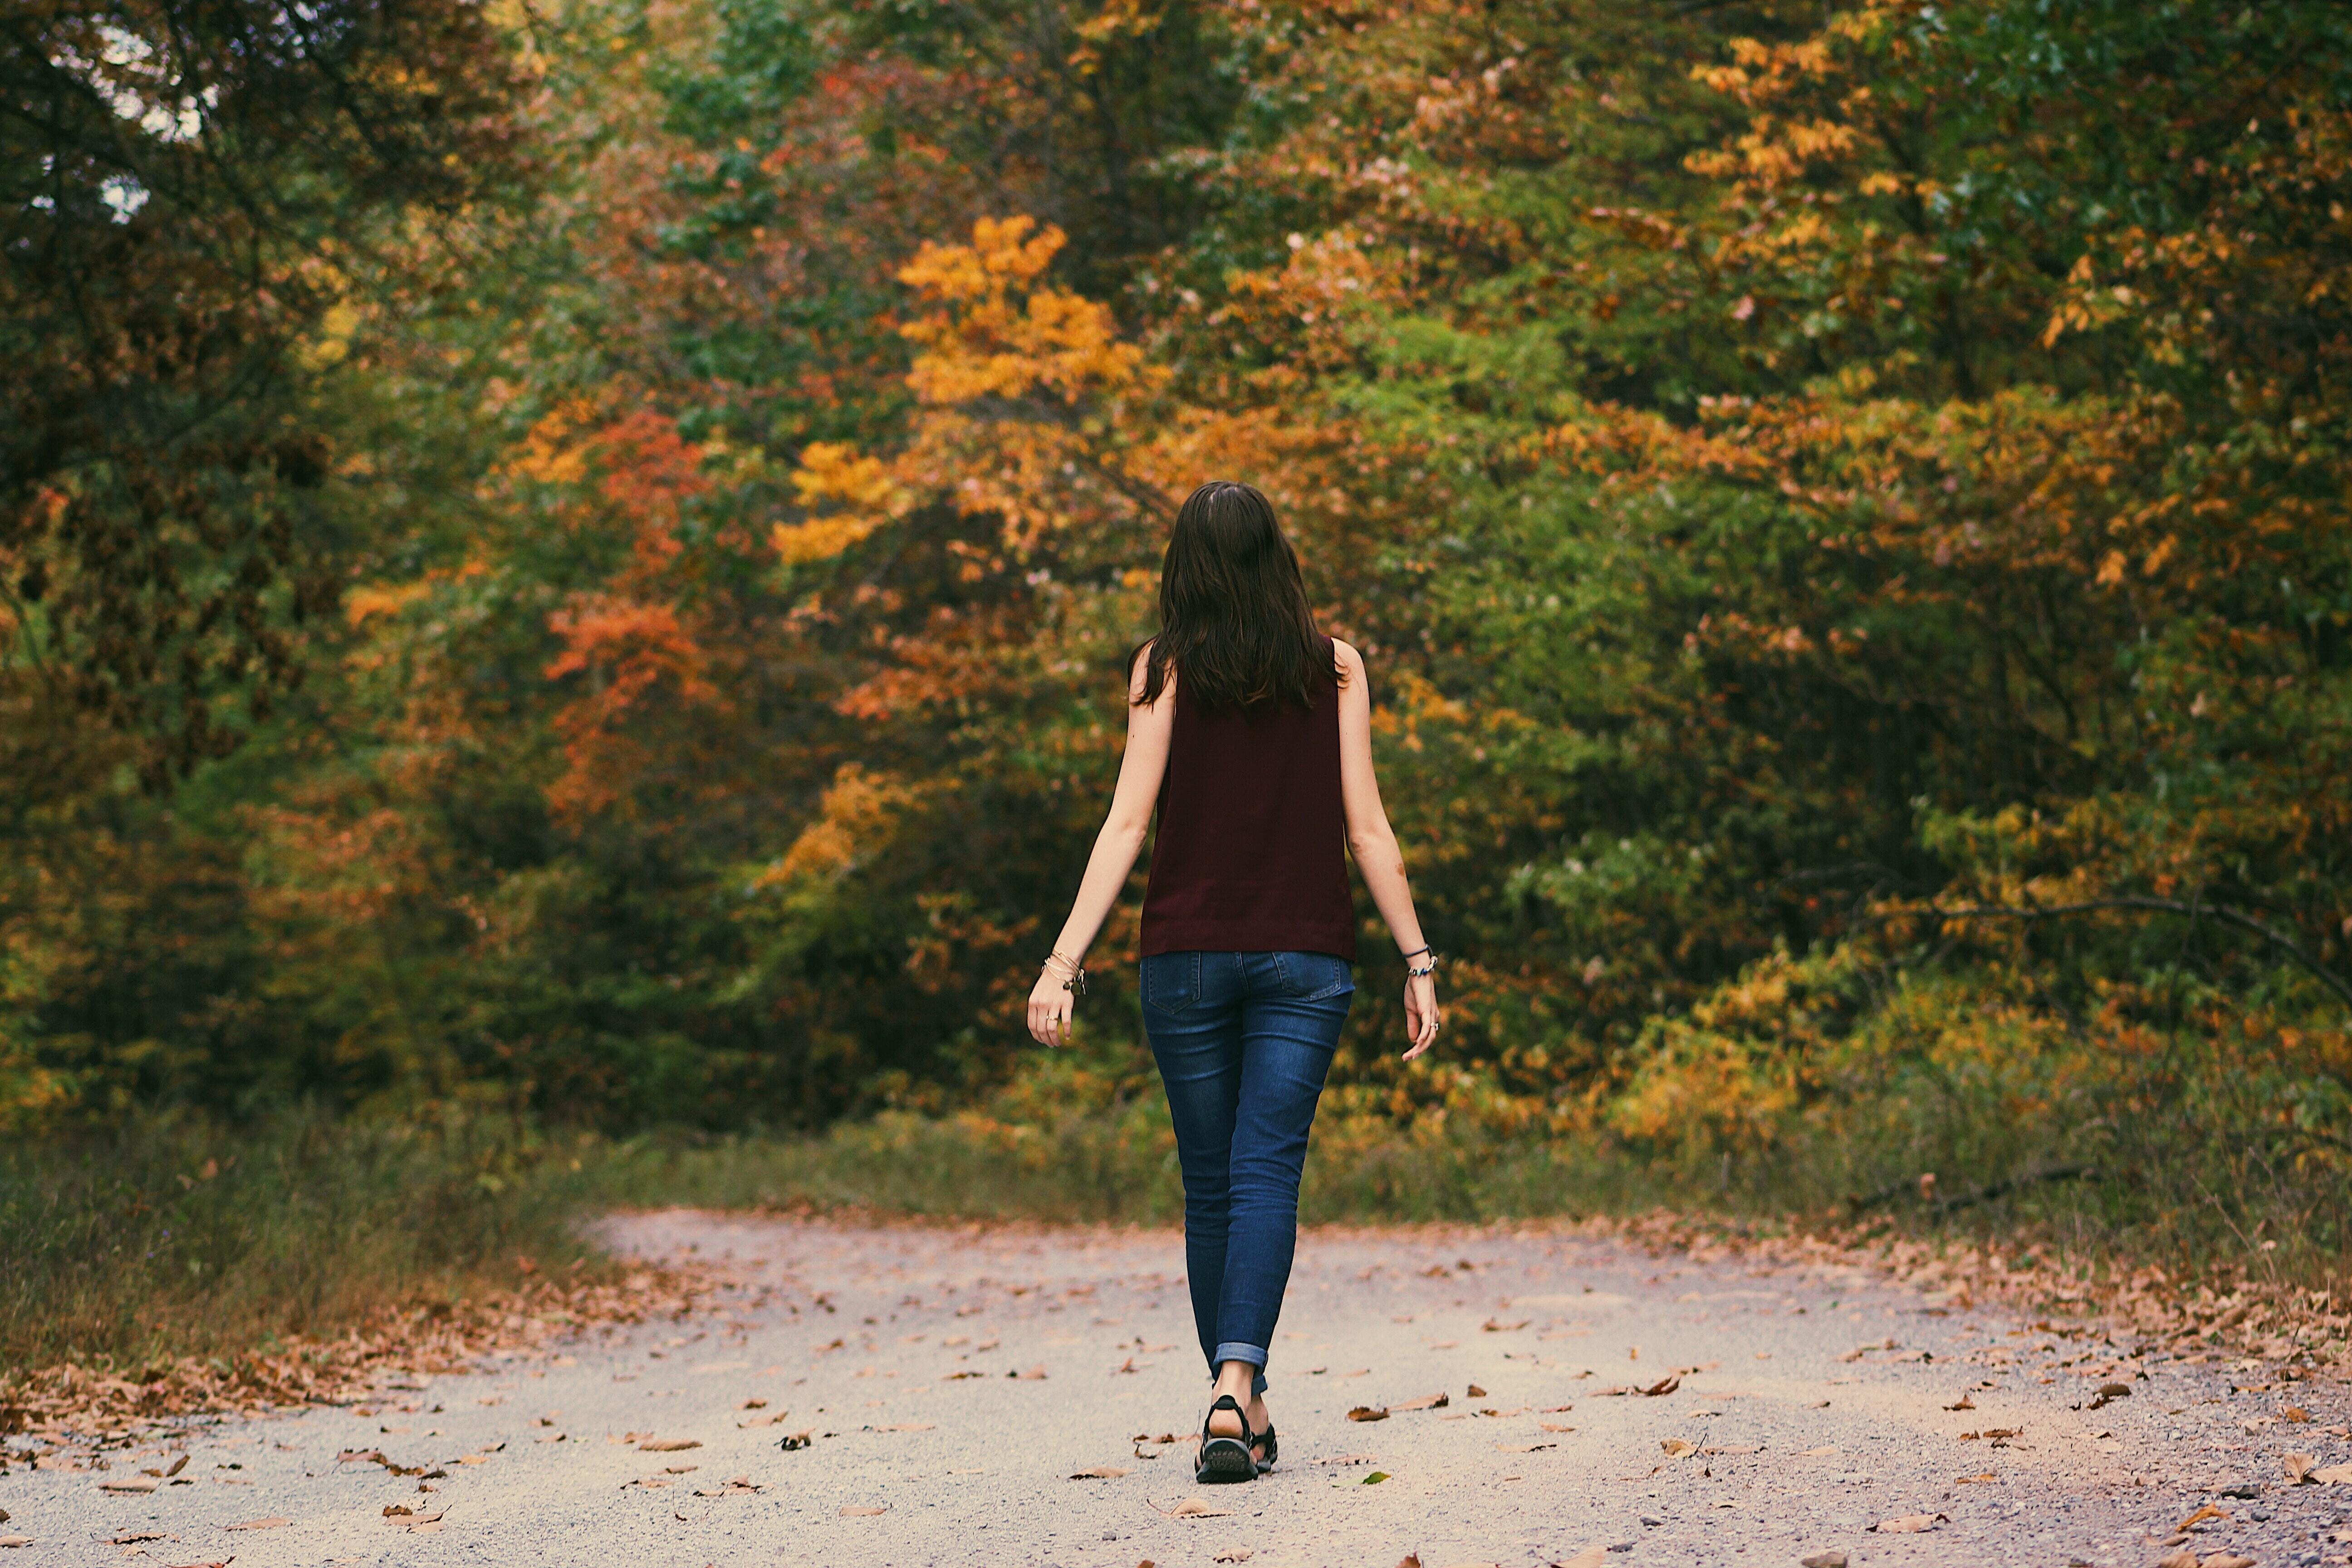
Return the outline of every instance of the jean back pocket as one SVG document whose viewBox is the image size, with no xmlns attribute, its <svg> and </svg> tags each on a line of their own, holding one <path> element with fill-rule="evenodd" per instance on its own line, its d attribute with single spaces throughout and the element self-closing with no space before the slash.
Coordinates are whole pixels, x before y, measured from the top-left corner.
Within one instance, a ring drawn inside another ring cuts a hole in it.
<svg viewBox="0 0 2352 1568">
<path fill-rule="evenodd" d="M 1142 961 L 1141 990 L 1143 1005 L 1164 1015 L 1184 1012 L 1199 996 L 1201 985 L 1201 954 L 1191 951 L 1152 954 Z"/>
<path fill-rule="evenodd" d="M 1355 989 L 1352 966 L 1347 960 L 1330 954 L 1301 952 L 1285 952 L 1273 954 L 1284 994 L 1297 1000 L 1321 1000 L 1350 993 Z"/>
</svg>

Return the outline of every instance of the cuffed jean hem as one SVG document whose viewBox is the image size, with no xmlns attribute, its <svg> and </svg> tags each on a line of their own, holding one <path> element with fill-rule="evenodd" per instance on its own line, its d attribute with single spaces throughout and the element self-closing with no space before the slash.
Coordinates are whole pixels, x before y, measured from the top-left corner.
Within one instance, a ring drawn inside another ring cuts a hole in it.
<svg viewBox="0 0 2352 1568">
<path fill-rule="evenodd" d="M 1264 1371 L 1268 1360 L 1268 1351 L 1264 1348 L 1239 1342 L 1222 1342 L 1216 1348 L 1212 1366 L 1213 1380 L 1218 1368 L 1226 1361 L 1242 1361 L 1258 1369 L 1253 1379 L 1253 1394 L 1263 1395 L 1268 1385 Z"/>
</svg>

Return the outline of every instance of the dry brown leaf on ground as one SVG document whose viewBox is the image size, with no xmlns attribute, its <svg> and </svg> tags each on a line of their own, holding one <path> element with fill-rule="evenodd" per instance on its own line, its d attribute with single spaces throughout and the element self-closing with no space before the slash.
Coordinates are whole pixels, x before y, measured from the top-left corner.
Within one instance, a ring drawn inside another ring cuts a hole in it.
<svg viewBox="0 0 2352 1568">
<path fill-rule="evenodd" d="M 1213 1553 L 1212 1562 L 1221 1563 L 1236 1563 L 1247 1562 L 1255 1553 L 1253 1549 L 1238 1546 L 1230 1546 Z"/>
<path fill-rule="evenodd" d="M 2103 1385 L 2089 1403 L 2087 1407 L 2092 1410 L 2097 1410 L 2113 1402 L 2132 1396 L 2132 1391 L 2127 1384 L 2116 1382 L 2111 1382 Z"/>
<path fill-rule="evenodd" d="M 1465 1397 L 1472 1398 L 1481 1398 L 1488 1396 L 1486 1390 L 1480 1385 L 1474 1383 L 1467 1385 L 1465 1389 Z"/>
<path fill-rule="evenodd" d="M 638 1443 L 638 1451 L 650 1452 L 667 1452 L 681 1451 L 698 1448 L 702 1446 L 698 1439 L 654 1439 L 650 1438 Z"/>
<path fill-rule="evenodd" d="M 2178 1534 L 2184 1533 L 2194 1525 L 2208 1520 L 2222 1520 L 2230 1517 L 2227 1511 L 2210 1504 L 2205 1504 L 2187 1517 L 2175 1527 L 2173 1533 Z"/>
<path fill-rule="evenodd" d="M 1539 1422 L 1540 1430 L 1552 1433 L 1563 1434 L 1574 1432 L 1577 1428 L 1571 1426 L 1549 1422 Z"/>
<path fill-rule="evenodd" d="M 1482 1331 L 1488 1332 L 1506 1332 L 1521 1331 L 1528 1327 L 1530 1320 L 1525 1320 L 1506 1323 L 1491 1316 L 1482 1325 Z"/>
<path fill-rule="evenodd" d="M 1971 1411 L 1977 1408 L 1969 1394 L 1964 1394 L 1957 1403 L 1941 1406 L 1948 1411 Z"/>
<path fill-rule="evenodd" d="M 1032 1381 L 1046 1380 L 1048 1374 L 1044 1365 L 1040 1364 L 1028 1370 L 1007 1374 L 1018 1380 Z"/>
<path fill-rule="evenodd" d="M 2315 1468 L 2311 1471 L 2308 1478 L 2312 1482 L 2323 1484 L 2340 1484 L 2352 1483 L 2352 1464 L 2340 1464 Z"/>
<path fill-rule="evenodd" d="M 154 1479 L 142 1477 L 131 1477 L 100 1480 L 98 1488 L 103 1491 L 125 1494 L 145 1494 L 156 1491 L 161 1483 Z"/>
<path fill-rule="evenodd" d="M 2198 1558 L 2194 1552 L 2184 1548 L 2172 1552 L 2158 1561 L 2156 1568 L 2199 1568 Z"/>
<path fill-rule="evenodd" d="M 1131 1468 L 1105 1464 L 1088 1468 L 1073 1473 L 1067 1478 L 1074 1480 L 1097 1479 L 1119 1479 L 1134 1473 Z"/>
<path fill-rule="evenodd" d="M 2306 1483 L 2316 1465 L 2315 1456 L 2307 1453 L 2291 1452 L 2283 1456 L 2283 1466 L 2290 1485 L 2299 1485 Z"/>
<path fill-rule="evenodd" d="M 1344 1379 L 1351 1379 L 1370 1375 L 1370 1368 L 1351 1370 L 1336 1375 Z"/>
<path fill-rule="evenodd" d="M 1801 1559 L 1801 1568 L 1847 1568 L 1848 1559 L 1846 1553 L 1841 1550 L 1832 1549 L 1811 1554 Z"/>
<path fill-rule="evenodd" d="M 1444 1408 L 1450 1405 L 1450 1395 L 1443 1391 L 1433 1394 L 1394 1404 L 1390 1408 L 1394 1411 L 1414 1411 L 1427 1409 Z"/>
<path fill-rule="evenodd" d="M 1671 1375 L 1638 1391 L 1646 1397 L 1657 1397 L 1672 1394 L 1679 1388 L 1682 1379 L 1678 1376 Z"/>
<path fill-rule="evenodd" d="M 285 1527 L 291 1522 L 283 1518 L 267 1518 L 223 1527 L 229 1531 L 256 1531 Z"/>
<path fill-rule="evenodd" d="M 1559 1446 L 1551 1441 L 1524 1444 L 1496 1444 L 1496 1451 L 1523 1454 L 1553 1449 Z"/>
<path fill-rule="evenodd" d="M 1416 1552 L 1410 1552 L 1401 1560 L 1395 1568 L 1423 1568 L 1422 1561 Z"/>
<path fill-rule="evenodd" d="M 1168 1509 L 1160 1509 L 1156 1503 L 1151 1505 L 1156 1510 L 1170 1517 L 1183 1518 L 1230 1517 L 1233 1510 L 1211 1506 L 1195 1499 L 1187 1499 Z"/>
<path fill-rule="evenodd" d="M 740 1410 L 756 1410 L 764 1409 L 770 1402 L 762 1398 L 746 1398 L 736 1406 Z"/>
<path fill-rule="evenodd" d="M 1389 1419 L 1390 1412 L 1386 1407 L 1357 1406 L 1348 1411 L 1347 1419 L 1355 1422 L 1374 1422 Z"/>
<path fill-rule="evenodd" d="M 1608 1568 L 1608 1552 L 1605 1545 L 1596 1543 L 1582 1549 L 1571 1556 L 1551 1563 L 1549 1568 Z"/>
<path fill-rule="evenodd" d="M 2256 1559 L 2233 1552 L 2225 1550 L 2212 1554 L 2205 1558 L 2200 1568 L 2256 1568 Z"/>
<path fill-rule="evenodd" d="M 36 1538 L 21 1535 L 0 1535 L 0 1548 L 18 1548 L 30 1546 L 36 1543 Z"/>
<path fill-rule="evenodd" d="M 1688 1441 L 1677 1438 L 1662 1440 L 1660 1446 L 1664 1452 L 1672 1457 L 1679 1457 L 1693 1451 L 1695 1446 Z"/>
<path fill-rule="evenodd" d="M 887 1505 L 858 1505 L 844 1504 L 839 1510 L 839 1517 L 874 1517 L 883 1515 L 888 1511 Z"/>
<path fill-rule="evenodd" d="M 1933 1530 L 1937 1523 L 1948 1521 L 1948 1516 L 1940 1513 L 1933 1514 L 1919 1513 L 1894 1517 L 1867 1527 L 1874 1532 L 1885 1534 L 1926 1532 Z"/>
</svg>

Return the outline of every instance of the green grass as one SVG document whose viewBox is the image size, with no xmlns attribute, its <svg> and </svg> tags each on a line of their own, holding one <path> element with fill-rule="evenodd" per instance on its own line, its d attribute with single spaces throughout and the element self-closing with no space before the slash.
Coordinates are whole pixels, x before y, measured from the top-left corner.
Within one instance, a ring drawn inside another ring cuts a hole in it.
<svg viewBox="0 0 2352 1568">
<path fill-rule="evenodd" d="M 701 1136 L 674 1131 L 614 1141 L 477 1117 L 422 1127 L 289 1114 L 234 1129 L 153 1117 L 84 1141 L 21 1143 L 0 1154 L 0 1371 L 75 1362 L 127 1371 L 170 1357 L 274 1350 L 287 1335 L 329 1336 L 388 1307 L 478 1298 L 594 1258 L 576 1223 L 606 1207 L 662 1205 L 872 1211 L 935 1217 L 1178 1225 L 1182 1197 L 1164 1104 L 1155 1093 L 1080 1093 L 1058 1080 L 1006 1090 L 990 1115 L 887 1113 L 811 1136 Z M 1328 1104 L 1311 1150 L 1300 1209 L 1307 1223 L 1469 1221 L 1671 1211 L 1764 1227 L 1853 1220 L 1842 1196 L 1902 1183 L 1868 1217 L 1898 1235 L 2047 1244 L 2071 1261 L 2106 1269 L 2162 1262 L 2177 1279 L 2232 1277 L 2279 1285 L 2340 1283 L 2343 1186 L 2330 1166 L 2297 1165 L 2258 1140 L 2168 1121 L 2084 1122 L 2071 1136 L 2100 1163 L 2099 1177 L 2031 1184 L 1990 1203 L 1942 1212 L 1920 1202 L 1913 1177 L 1932 1162 L 1947 1195 L 2044 1158 L 1949 1100 L 1941 1113 L 1969 1124 L 1938 1127 L 1888 1113 L 1865 1135 L 1795 1128 L 1764 1155 L 1732 1159 L 1699 1142 L 1648 1153 L 1600 1134 L 1552 1138 L 1537 1126 L 1509 1131 L 1469 1113 L 1424 1115 L 1410 1126 Z"/>
<path fill-rule="evenodd" d="M 469 1120 L 435 1127 L 343 1123 L 295 1112 L 235 1130 L 174 1119 L 142 1119 L 100 1137 L 16 1144 L 0 1155 L 0 1369 L 72 1363 L 128 1369 L 169 1357 L 273 1349 L 284 1336 L 331 1334 L 388 1304 L 456 1299 L 521 1281 L 525 1265 L 558 1269 L 592 1254 L 571 1227 L 585 1196 L 585 1170 L 563 1146 L 502 1122 Z"/>
</svg>

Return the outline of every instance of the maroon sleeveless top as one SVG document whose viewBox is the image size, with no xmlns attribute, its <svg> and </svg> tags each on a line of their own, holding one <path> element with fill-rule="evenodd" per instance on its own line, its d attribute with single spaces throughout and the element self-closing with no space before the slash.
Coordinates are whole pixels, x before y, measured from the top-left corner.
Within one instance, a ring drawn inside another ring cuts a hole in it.
<svg viewBox="0 0 2352 1568">
<path fill-rule="evenodd" d="M 1141 919 L 1141 954 L 1192 951 L 1299 951 L 1356 958 L 1355 916 L 1344 856 L 1345 822 L 1340 777 L 1337 679 L 1318 682 L 1312 709 L 1272 701 L 1247 711 L 1202 711 L 1179 673 L 1168 762 L 1158 798 L 1158 827 Z M 1328 637 L 1321 639 L 1328 658 L 1334 657 Z"/>
</svg>

